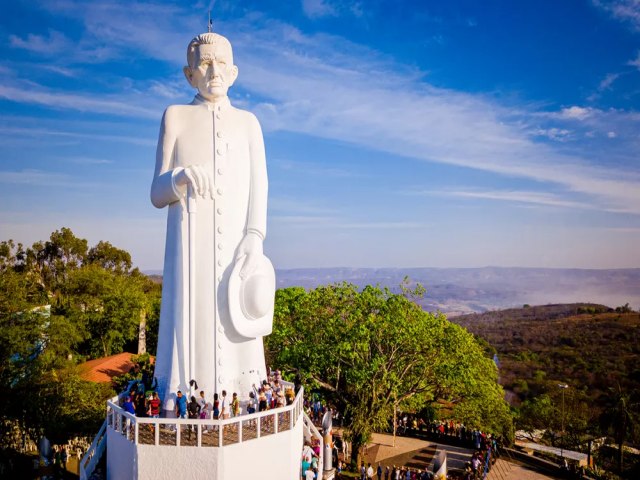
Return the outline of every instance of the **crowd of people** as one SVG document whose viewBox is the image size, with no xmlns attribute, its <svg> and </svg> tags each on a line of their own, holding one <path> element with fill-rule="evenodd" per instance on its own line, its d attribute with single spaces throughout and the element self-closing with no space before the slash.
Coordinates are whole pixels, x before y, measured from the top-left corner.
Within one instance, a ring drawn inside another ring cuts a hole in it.
<svg viewBox="0 0 640 480">
<path fill-rule="evenodd" d="M 317 480 L 319 476 L 318 464 L 320 456 L 320 448 L 321 450 L 320 442 L 312 437 L 311 442 L 305 441 L 303 446 L 301 467 L 302 477 L 303 480 Z"/>
<path fill-rule="evenodd" d="M 486 451 L 488 447 L 492 447 L 496 453 L 500 443 L 499 438 L 489 433 L 484 432 L 480 430 L 466 427 L 463 423 L 452 420 L 436 420 L 429 422 L 422 419 L 417 416 L 408 414 L 398 416 L 396 430 L 399 435 L 415 436 L 424 436 L 437 441 L 444 441 L 476 450 Z"/>
<path fill-rule="evenodd" d="M 291 405 L 294 401 L 297 388 L 284 384 L 280 371 L 274 370 L 258 387 L 254 384 L 252 390 L 245 399 L 240 399 L 236 391 L 229 396 L 226 390 L 209 397 L 204 390 L 200 390 L 198 396 L 193 395 L 189 398 L 180 390 L 176 391 L 175 414 L 176 418 L 203 419 L 224 419 L 236 417 L 242 414 L 250 414 Z M 123 397 L 122 408 L 129 413 L 138 417 L 146 417 L 159 418 L 162 410 L 162 402 L 156 390 L 148 391 L 148 382 L 143 380 L 133 383 L 127 394 Z"/>
<path fill-rule="evenodd" d="M 180 390 L 176 391 L 175 414 L 176 418 L 195 419 L 226 419 L 282 407 L 292 404 L 299 386 L 297 380 L 295 387 L 284 383 L 280 371 L 275 370 L 259 385 L 254 384 L 246 399 L 240 399 L 235 391 L 230 396 L 225 389 L 209 398 L 204 390 L 189 398 Z M 397 420 L 396 431 L 400 435 L 429 437 L 438 441 L 458 444 L 475 449 L 470 461 L 465 465 L 464 480 L 475 480 L 481 478 L 485 467 L 487 450 L 491 449 L 494 455 L 498 451 L 499 443 L 497 438 L 480 430 L 468 428 L 460 422 L 449 420 L 429 422 L 415 415 L 401 414 Z M 144 392 L 145 381 L 134 384 L 124 399 L 122 405 L 124 410 L 139 417 L 160 418 L 162 403 L 157 391 Z M 362 463 L 359 470 L 361 480 L 429 480 L 433 475 L 425 469 L 419 469 L 403 466 L 383 466 L 379 464 L 376 467 Z M 321 444 L 319 439 L 313 438 L 303 444 L 301 463 L 301 480 L 317 480 L 321 475 L 318 470 Z M 341 419 L 339 413 L 334 409 L 330 409 L 318 396 L 311 396 L 304 400 L 304 408 L 308 416 L 318 428 L 322 429 L 322 420 L 326 412 L 331 412 L 334 424 L 338 424 Z M 342 471 L 343 461 L 347 460 L 346 451 L 346 442 L 338 435 L 332 448 L 333 465 L 338 473 Z"/>
<path fill-rule="evenodd" d="M 451 420 L 440 420 L 426 421 L 414 415 L 401 414 L 397 420 L 396 431 L 401 435 L 422 437 L 436 441 L 459 445 L 473 450 L 471 460 L 466 463 L 461 478 L 465 480 L 475 480 L 483 478 L 486 469 L 491 467 L 487 463 L 487 459 L 495 460 L 499 454 L 501 441 L 496 436 L 478 429 L 466 427 L 462 422 Z"/>
<path fill-rule="evenodd" d="M 362 462 L 359 470 L 360 480 L 430 480 L 434 477 L 426 468 L 422 469 L 400 466 L 402 467 L 392 466 L 382 466 L 379 462 L 375 469 L 370 462 L 365 468 L 365 463 Z"/>
</svg>

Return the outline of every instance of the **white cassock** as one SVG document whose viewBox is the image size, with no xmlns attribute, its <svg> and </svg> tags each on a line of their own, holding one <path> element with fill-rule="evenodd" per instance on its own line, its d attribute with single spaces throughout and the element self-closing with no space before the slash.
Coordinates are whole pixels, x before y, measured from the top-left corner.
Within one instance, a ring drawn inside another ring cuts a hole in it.
<svg viewBox="0 0 640 480">
<path fill-rule="evenodd" d="M 189 380 L 195 379 L 208 400 L 225 388 L 229 399 L 234 391 L 242 399 L 247 398 L 252 386 L 266 377 L 262 336 L 250 338 L 240 335 L 231 322 L 227 292 L 229 278 L 240 242 L 249 231 L 263 238 L 266 234 L 267 178 L 264 144 L 260 124 L 252 113 L 234 108 L 226 97 L 213 105 L 197 95 L 191 105 L 175 105 L 168 107 L 163 116 L 158 144 L 155 173 L 151 190 L 152 203 L 159 208 L 168 207 L 166 246 L 164 264 L 162 301 L 155 373 L 165 410 L 173 411 L 176 390 L 189 391 Z M 176 186 L 174 178 L 183 168 L 192 165 L 201 165 L 208 171 L 213 182 L 214 199 L 197 197 L 195 253 L 195 291 L 196 295 L 195 346 L 195 371 L 189 374 L 189 254 L 186 188 Z"/>
</svg>

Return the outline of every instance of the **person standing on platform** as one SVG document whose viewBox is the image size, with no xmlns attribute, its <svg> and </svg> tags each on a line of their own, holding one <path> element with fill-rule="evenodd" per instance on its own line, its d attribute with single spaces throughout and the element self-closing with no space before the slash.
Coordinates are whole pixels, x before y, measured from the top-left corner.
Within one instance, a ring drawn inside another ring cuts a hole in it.
<svg viewBox="0 0 640 480">
<path fill-rule="evenodd" d="M 153 418 L 159 418 L 160 412 L 161 401 L 159 397 L 157 392 L 153 392 L 151 400 L 149 402 L 149 408 L 150 416 Z"/>
<path fill-rule="evenodd" d="M 234 418 L 240 415 L 240 405 L 238 397 L 236 392 L 235 391 L 232 395 L 232 399 L 230 404 L 231 414 Z"/>
<path fill-rule="evenodd" d="M 214 393 L 213 412 L 213 418 L 217 420 L 220 416 L 220 404 L 219 397 L 217 393 Z"/>
<path fill-rule="evenodd" d="M 180 390 L 178 389 L 176 399 L 176 405 L 175 412 L 177 417 L 182 419 L 186 418 L 187 412 L 187 400 Z"/>
<path fill-rule="evenodd" d="M 221 404 L 221 408 L 220 415 L 222 419 L 226 419 L 229 418 L 229 406 L 227 398 L 227 394 L 226 390 L 222 390 Z"/>
<path fill-rule="evenodd" d="M 195 396 L 191 396 L 190 402 L 187 406 L 188 416 L 189 419 L 198 419 L 200 412 L 201 408 L 197 401 Z M 191 439 L 191 433 L 196 430 L 196 426 L 193 424 L 189 424 L 188 433 L 188 438 Z"/>
</svg>

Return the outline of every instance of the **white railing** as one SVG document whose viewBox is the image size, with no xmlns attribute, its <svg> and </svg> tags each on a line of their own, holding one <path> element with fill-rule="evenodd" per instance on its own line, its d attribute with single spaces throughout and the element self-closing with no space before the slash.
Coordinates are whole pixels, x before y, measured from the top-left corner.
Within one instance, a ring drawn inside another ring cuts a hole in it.
<svg viewBox="0 0 640 480">
<path fill-rule="evenodd" d="M 324 470 L 324 442 L 322 436 L 306 413 L 305 412 L 303 417 L 304 425 L 304 434 L 305 440 L 307 440 L 311 443 L 311 438 L 314 437 L 319 441 L 320 451 L 318 462 L 318 468 L 319 476 Z M 304 476 L 304 472 L 302 472 L 302 476 Z"/>
<path fill-rule="evenodd" d="M 142 445 L 157 445 L 208 447 L 221 447 L 244 442 L 293 429 L 303 412 L 303 389 L 301 387 L 292 404 L 287 406 L 256 413 L 243 415 L 227 419 L 186 419 L 137 417 L 127 412 L 118 405 L 115 398 L 107 402 L 107 416 L 106 423 L 108 427 L 121 434 L 132 443 Z"/>
<path fill-rule="evenodd" d="M 93 473 L 97 464 L 104 452 L 106 447 L 106 434 L 107 420 L 105 420 L 102 425 L 98 433 L 87 451 L 80 461 L 79 470 L 80 480 L 87 480 Z"/>
</svg>

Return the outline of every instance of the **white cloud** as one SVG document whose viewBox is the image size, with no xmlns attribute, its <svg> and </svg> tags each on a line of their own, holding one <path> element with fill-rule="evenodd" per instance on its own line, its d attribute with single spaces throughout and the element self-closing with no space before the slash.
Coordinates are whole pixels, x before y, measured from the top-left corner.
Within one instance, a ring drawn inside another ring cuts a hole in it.
<svg viewBox="0 0 640 480">
<path fill-rule="evenodd" d="M 640 121 L 638 112 L 602 111 L 586 107 L 570 106 L 556 113 L 540 112 L 527 107 L 513 107 L 486 96 L 433 87 L 425 81 L 426 73 L 401 64 L 373 50 L 339 37 L 321 33 L 306 35 L 295 28 L 255 13 L 247 17 L 225 23 L 222 31 L 229 31 L 240 69 L 239 87 L 261 102 L 250 106 L 261 118 L 265 129 L 282 130 L 347 142 L 363 147 L 425 161 L 461 166 L 509 176 L 527 178 L 589 195 L 591 203 L 605 209 L 622 208 L 640 214 L 639 172 L 630 161 L 626 168 L 599 168 L 589 160 L 597 153 L 602 157 L 610 155 L 605 149 L 595 153 L 593 144 L 584 147 L 574 144 L 571 152 L 531 138 L 532 129 L 522 127 L 544 118 L 582 123 L 592 131 L 634 131 Z M 184 46 L 190 39 L 182 33 L 198 20 L 175 7 L 166 7 L 177 21 L 166 21 L 166 12 L 123 3 L 91 4 L 81 9 L 72 7 L 74 2 L 65 2 L 67 14 L 79 17 L 100 40 L 121 51 L 123 56 L 130 48 L 156 59 L 169 61 L 178 67 L 183 64 Z M 117 99 L 107 101 L 75 98 L 67 99 L 70 108 L 96 108 L 110 113 L 118 110 Z M 131 111 L 122 113 L 159 119 L 158 112 L 120 102 Z M 98 28 L 96 21 L 107 14 L 118 21 L 108 28 Z M 541 126 L 541 130 L 557 129 L 556 136 L 565 137 L 565 126 Z M 49 97 L 43 102 L 53 104 L 55 98 Z M 611 125 L 602 130 L 605 118 Z"/>
<path fill-rule="evenodd" d="M 593 209 L 593 206 L 587 203 L 578 202 L 564 199 L 554 194 L 542 192 L 530 191 L 502 190 L 430 190 L 426 191 L 410 192 L 411 195 L 446 196 L 475 199 L 481 199 L 499 201 L 511 203 L 540 205 L 550 207 L 558 207 L 576 209 Z"/>
<path fill-rule="evenodd" d="M 55 108 L 70 109 L 80 111 L 147 118 L 158 119 L 159 110 L 125 102 L 120 99 L 104 99 L 106 95 L 100 98 L 52 91 L 47 91 L 39 85 L 31 84 L 31 89 L 0 85 L 0 98 L 15 102 L 34 104 Z"/>
<path fill-rule="evenodd" d="M 82 157 L 69 157 L 62 159 L 68 162 L 81 165 L 101 165 L 112 164 L 114 161 L 102 158 Z"/>
<path fill-rule="evenodd" d="M 334 5 L 331 4 L 329 0 L 302 0 L 302 8 L 305 15 L 312 19 L 319 18 L 327 16 L 333 16 L 337 15 L 337 10 Z"/>
<path fill-rule="evenodd" d="M 604 10 L 614 18 L 625 23 L 629 24 L 632 29 L 637 31 L 640 30 L 640 2 L 637 0 L 593 0 L 594 5 Z"/>
<path fill-rule="evenodd" d="M 589 107 L 570 106 L 572 107 L 563 108 L 560 112 L 560 117 L 568 119 L 572 119 L 583 120 L 587 118 L 593 114 L 593 109 Z"/>
<path fill-rule="evenodd" d="M 35 127 L 9 127 L 0 125 L 0 135 L 9 138 L 14 138 L 21 137 L 28 140 L 38 137 L 51 137 L 74 138 L 81 138 L 108 142 L 125 143 L 136 145 L 149 146 L 156 146 L 158 140 L 154 138 L 145 138 L 120 135 L 102 134 L 85 132 L 54 130 Z"/>
<path fill-rule="evenodd" d="M 63 33 L 53 30 L 49 30 L 48 36 L 42 35 L 29 34 L 24 39 L 14 35 L 9 35 L 9 42 L 11 47 L 27 50 L 35 53 L 47 55 L 52 55 L 65 52 L 72 47 L 72 42 Z"/>
<path fill-rule="evenodd" d="M 69 78 L 73 78 L 78 76 L 78 71 L 69 68 L 53 65 L 44 65 L 41 67 L 46 70 L 51 71 L 58 74 Z"/>
<path fill-rule="evenodd" d="M 627 65 L 634 66 L 639 70 L 640 70 L 640 53 L 639 51 L 635 59 L 629 61 Z"/>
<path fill-rule="evenodd" d="M 543 129 L 538 129 L 535 131 L 536 135 L 543 136 L 547 137 L 553 140 L 562 141 L 566 140 L 566 138 L 572 133 L 567 129 L 560 129 L 553 127 L 555 128 Z"/>
<path fill-rule="evenodd" d="M 613 83 L 619 78 L 620 74 L 618 73 L 608 73 L 605 77 L 600 83 L 598 89 L 601 91 L 610 89 Z"/>
<path fill-rule="evenodd" d="M 361 171 L 361 169 L 355 169 L 340 168 L 331 166 L 327 166 L 309 162 L 275 159 L 271 159 L 269 163 L 270 165 L 286 171 L 299 172 L 303 175 L 307 176 L 332 177 L 352 178 L 355 177 L 362 178 L 367 176 L 366 172 Z"/>
<path fill-rule="evenodd" d="M 611 139 L 616 138 L 617 136 L 616 132 L 612 131 L 608 131 L 610 132 L 607 132 L 607 137 Z"/>
<path fill-rule="evenodd" d="M 301 0 L 301 4 L 303 12 L 309 19 L 317 19 L 325 17 L 336 17 L 346 14 L 358 18 L 364 17 L 365 13 L 363 2 L 359 1 L 345 0 Z"/>
<path fill-rule="evenodd" d="M 0 171 L 0 183 L 21 185 L 67 187 L 78 186 L 69 175 L 33 169 L 27 169 L 20 171 Z"/>
<path fill-rule="evenodd" d="M 412 221 L 398 221 L 356 222 L 350 221 L 346 219 L 329 216 L 297 215 L 276 215 L 269 216 L 271 222 L 281 224 L 285 224 L 290 227 L 299 227 L 307 229 L 312 228 L 326 230 L 365 230 L 369 229 L 376 230 L 391 230 L 425 228 L 428 224 Z"/>
</svg>

